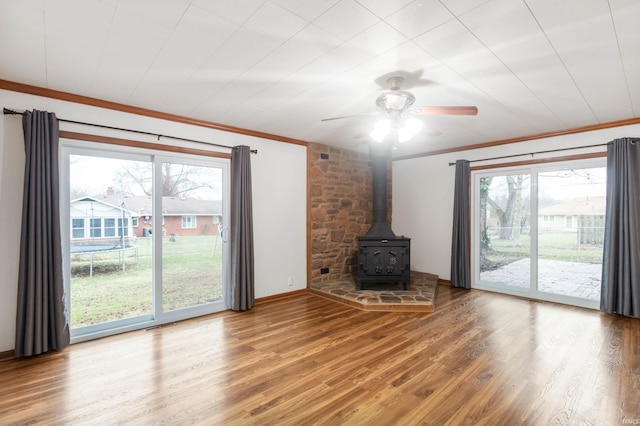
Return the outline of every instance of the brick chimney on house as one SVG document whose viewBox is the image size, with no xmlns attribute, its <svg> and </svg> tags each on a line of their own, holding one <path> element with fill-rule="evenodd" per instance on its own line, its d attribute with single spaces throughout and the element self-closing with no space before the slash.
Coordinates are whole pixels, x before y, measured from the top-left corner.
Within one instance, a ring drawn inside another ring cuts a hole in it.
<svg viewBox="0 0 640 426">
<path fill-rule="evenodd" d="M 113 187 L 108 187 L 106 191 L 106 195 L 108 196 L 113 195 L 115 195 L 115 191 L 114 191 Z"/>
</svg>

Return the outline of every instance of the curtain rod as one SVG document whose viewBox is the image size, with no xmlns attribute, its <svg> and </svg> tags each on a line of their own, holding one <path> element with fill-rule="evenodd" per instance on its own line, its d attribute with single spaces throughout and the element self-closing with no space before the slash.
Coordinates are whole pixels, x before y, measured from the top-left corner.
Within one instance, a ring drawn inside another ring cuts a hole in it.
<svg viewBox="0 0 640 426">
<path fill-rule="evenodd" d="M 229 149 L 233 149 L 234 147 L 225 145 L 184 138 L 137 130 L 109 126 L 105 125 L 83 122 L 59 118 L 58 121 L 63 122 L 83 125 L 128 132 L 153 136 L 157 137 L 158 141 L 163 138 L 178 140 L 202 144 Z M 23 115 L 26 113 L 13 110 L 7 108 L 3 108 L 4 115 Z M 257 149 L 249 151 L 252 153 L 257 154 Z"/>
<path fill-rule="evenodd" d="M 555 149 L 528 153 L 518 154 L 509 155 L 496 157 L 481 159 L 473 160 L 469 160 L 469 163 L 484 161 L 503 159 L 523 156 L 528 155 L 533 156 L 539 154 L 557 152 L 578 149 L 597 147 L 604 146 L 608 145 L 608 143 L 602 143 L 600 144 L 588 145 L 584 146 L 564 148 Z M 453 166 L 457 163 L 448 162 L 449 166 Z"/>
</svg>

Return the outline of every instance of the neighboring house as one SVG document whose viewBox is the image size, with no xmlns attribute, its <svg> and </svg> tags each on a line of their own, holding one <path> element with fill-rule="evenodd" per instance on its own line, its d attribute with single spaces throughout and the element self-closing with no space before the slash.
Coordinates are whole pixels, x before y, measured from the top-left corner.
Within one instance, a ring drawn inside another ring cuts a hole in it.
<svg viewBox="0 0 640 426">
<path fill-rule="evenodd" d="M 134 234 L 132 228 L 132 218 L 138 214 L 128 209 L 120 202 L 102 200 L 97 197 L 84 196 L 70 201 L 70 225 L 71 241 L 73 245 L 100 246 L 116 245 L 121 243 L 128 244 Z"/>
<path fill-rule="evenodd" d="M 190 236 L 199 235 L 217 235 L 219 227 L 222 223 L 222 200 L 205 200 L 182 197 L 163 197 L 162 204 L 163 221 L 162 226 L 162 235 Z M 132 224 L 133 234 L 137 237 L 148 237 L 152 231 L 152 208 L 150 196 L 128 196 L 120 194 L 115 194 L 113 190 L 109 189 L 104 196 L 95 197 L 113 205 L 123 204 L 128 211 L 134 212 L 132 216 Z"/>
<path fill-rule="evenodd" d="M 554 205 L 540 209 L 538 217 L 538 226 L 540 231 L 561 231 L 578 232 L 578 243 L 601 243 L 604 230 L 606 203 L 606 197 L 602 196 L 587 196 L 564 203 Z"/>
</svg>

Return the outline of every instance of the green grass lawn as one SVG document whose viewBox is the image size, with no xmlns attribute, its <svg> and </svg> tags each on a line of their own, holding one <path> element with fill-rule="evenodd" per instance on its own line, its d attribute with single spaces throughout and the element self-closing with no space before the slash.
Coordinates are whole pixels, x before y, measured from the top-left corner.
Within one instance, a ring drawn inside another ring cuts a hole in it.
<svg viewBox="0 0 640 426">
<path fill-rule="evenodd" d="M 93 277 L 89 273 L 89 255 L 73 256 L 71 260 L 71 327 L 73 328 L 140 315 L 152 313 L 152 281 L 153 271 L 150 239 L 139 239 L 136 243 L 138 250 L 137 256 L 134 250 L 125 250 L 125 271 L 122 270 L 122 263 L 118 252 L 99 253 L 94 255 Z M 222 298 L 222 274 L 221 243 L 213 236 L 198 236 L 194 237 L 178 237 L 174 243 L 165 238 L 163 242 L 163 294 L 162 298 L 164 311 L 173 310 L 218 300 Z"/>
<path fill-rule="evenodd" d="M 538 238 L 538 258 L 543 259 L 588 263 L 602 263 L 602 245 L 578 245 L 576 233 L 568 232 L 542 232 Z M 508 264 L 518 260 L 530 257 L 530 236 L 527 234 L 521 234 L 518 243 L 513 240 L 499 240 L 496 235 L 491 236 L 491 249 L 481 251 L 489 263 L 494 266 Z"/>
</svg>

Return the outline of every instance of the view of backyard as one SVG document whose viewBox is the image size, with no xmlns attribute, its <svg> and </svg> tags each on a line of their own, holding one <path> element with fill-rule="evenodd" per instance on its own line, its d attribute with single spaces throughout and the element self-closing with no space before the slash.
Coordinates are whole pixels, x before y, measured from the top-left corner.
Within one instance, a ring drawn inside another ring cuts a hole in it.
<svg viewBox="0 0 640 426">
<path fill-rule="evenodd" d="M 538 274 L 537 287 L 539 291 L 594 300 L 599 300 L 602 256 L 602 244 L 582 244 L 578 242 L 578 232 L 546 232 L 540 234 L 538 238 L 538 247 L 537 270 Z M 521 240 L 519 245 L 515 245 L 509 240 L 496 240 L 491 249 L 483 251 L 486 262 L 480 273 L 481 280 L 492 282 L 507 282 L 510 287 L 528 288 L 530 281 L 530 265 L 529 244 L 530 236 L 526 233 L 520 236 Z M 498 232 L 491 232 L 496 237 Z"/>
<path fill-rule="evenodd" d="M 528 292 L 537 291 L 582 299 L 599 300 L 606 198 L 605 193 L 606 167 L 562 168 L 547 170 L 542 165 L 540 170 L 535 168 L 511 173 L 488 173 L 477 180 L 479 213 L 477 233 L 479 252 L 477 270 L 481 282 L 501 288 Z"/>
<path fill-rule="evenodd" d="M 68 218 L 69 222 L 68 248 L 69 270 L 68 282 L 70 326 L 76 336 L 126 326 L 133 323 L 146 324 L 160 323 L 170 317 L 185 317 L 217 308 L 223 300 L 223 194 L 226 163 L 167 157 L 162 160 L 146 155 L 91 151 L 87 153 L 81 150 L 76 154 L 72 148 L 68 153 L 69 183 Z M 179 310 L 174 316 L 164 315 Z M 156 246 L 160 238 L 161 247 Z"/>
<path fill-rule="evenodd" d="M 152 311 L 152 272 L 151 237 L 136 239 L 137 255 L 134 250 L 125 250 L 125 271 L 122 266 L 122 252 L 114 251 L 93 254 L 93 276 L 90 276 L 90 256 L 87 254 L 71 256 L 71 327 L 75 328 L 133 316 L 148 314 Z M 191 236 L 173 238 L 163 237 L 163 311 L 173 310 L 218 300 L 222 298 L 222 244 L 217 236 Z"/>
<path fill-rule="evenodd" d="M 543 259 L 590 263 L 602 263 L 602 244 L 579 244 L 577 232 L 550 231 L 540 233 L 538 237 L 538 258 Z M 492 241 L 491 248 L 483 251 L 489 260 L 483 266 L 481 271 L 490 270 L 521 259 L 529 258 L 530 236 L 526 229 L 520 235 L 520 240 L 517 244 L 512 240 L 503 240 L 497 239 L 498 229 L 489 229 L 488 233 Z"/>
</svg>

